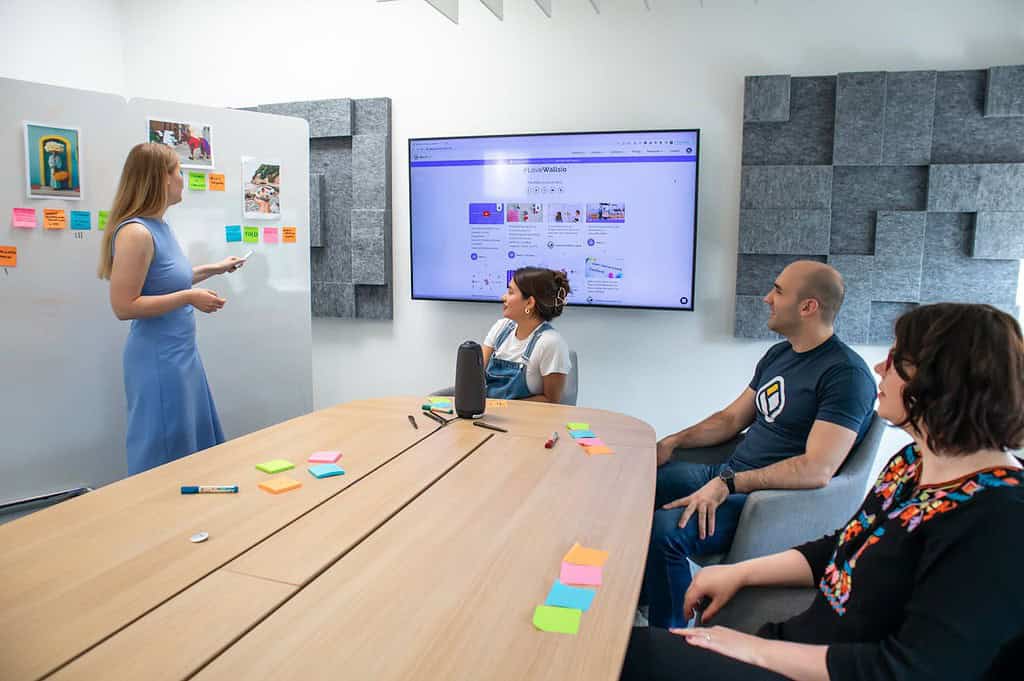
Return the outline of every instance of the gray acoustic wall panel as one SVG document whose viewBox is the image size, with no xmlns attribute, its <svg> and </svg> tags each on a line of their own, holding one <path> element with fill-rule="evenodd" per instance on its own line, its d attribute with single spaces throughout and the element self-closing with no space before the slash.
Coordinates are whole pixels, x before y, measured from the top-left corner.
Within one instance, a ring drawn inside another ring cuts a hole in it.
<svg viewBox="0 0 1024 681">
<path fill-rule="evenodd" d="M 352 123 L 353 103 L 351 99 L 329 99 L 308 102 L 308 120 L 311 138 L 338 137 L 347 137 L 352 135 Z"/>
<path fill-rule="evenodd" d="M 790 82 L 790 116 L 787 122 L 746 123 L 743 129 L 743 165 L 826 165 L 832 163 L 835 103 L 835 77 L 815 77 L 811 78 L 792 78 Z"/>
<path fill-rule="evenodd" d="M 879 166 L 875 167 L 838 167 L 834 169 L 830 253 L 870 255 L 874 253 L 876 214 L 878 210 L 925 210 L 927 196 L 927 168 L 912 166 Z"/>
<path fill-rule="evenodd" d="M 391 208 L 391 101 L 387 98 L 335 99 L 260 105 L 257 111 L 304 118 L 310 124 L 310 227 L 312 299 L 313 316 L 320 317 L 391 319 L 393 314 Z"/>
<path fill-rule="evenodd" d="M 976 163 L 1024 163 L 1024 117 L 1001 118 L 984 116 L 984 105 L 987 77 L 986 70 L 939 72 L 937 76 L 932 155 L 931 163 L 959 164 Z"/>
<path fill-rule="evenodd" d="M 972 257 L 978 259 L 1024 259 L 1024 212 L 993 212 L 987 211 L 977 213 L 973 234 Z"/>
<path fill-rule="evenodd" d="M 930 165 L 928 200 L 928 210 L 940 212 L 1024 211 L 1024 164 L 969 164 L 965 165 Z"/>
<path fill-rule="evenodd" d="M 741 209 L 829 209 L 831 204 L 832 191 L 832 166 L 750 166 L 743 168 L 741 183 Z"/>
<path fill-rule="evenodd" d="M 836 333 L 845 341 L 851 343 L 868 343 L 870 330 L 871 294 L 874 289 L 874 256 L 856 255 L 830 255 L 827 262 L 834 267 L 843 278 L 846 289 L 845 299 L 835 324 Z"/>
<path fill-rule="evenodd" d="M 975 259 L 969 256 L 972 243 L 973 219 L 971 215 L 959 213 L 929 213 L 925 241 L 921 298 L 922 304 L 947 301 L 985 303 L 1005 307 L 1015 305 L 1020 265 L 1020 260 L 987 260 Z"/>
<path fill-rule="evenodd" d="M 878 165 L 882 158 L 883 125 L 885 116 L 886 86 L 886 72 L 840 73 L 837 78 L 833 165 Z"/>
<path fill-rule="evenodd" d="M 736 290 L 737 295 L 765 296 L 771 288 L 776 277 L 787 265 L 795 261 L 804 259 L 825 262 L 826 258 L 822 256 L 812 255 L 773 255 L 739 254 L 738 259 L 738 274 Z"/>
<path fill-rule="evenodd" d="M 744 120 L 752 122 L 784 122 L 790 119 L 790 85 L 791 77 L 787 75 L 748 77 L 745 80 Z"/>
<path fill-rule="evenodd" d="M 830 214 L 828 210 L 772 209 L 741 209 L 740 214 L 739 239 L 739 253 L 750 253 L 813 254 L 827 255 L 829 251 L 829 242 Z"/>
<path fill-rule="evenodd" d="M 1024 245 L 1024 65 L 971 71 L 874 72 L 790 79 L 789 121 L 766 121 L 769 95 L 757 90 L 782 81 L 747 79 L 737 267 L 735 336 L 768 339 L 775 336 L 763 326 L 767 314 L 760 301 L 779 272 L 793 260 L 808 258 L 831 263 L 844 277 L 847 298 L 835 324 L 840 336 L 854 343 L 891 343 L 893 320 L 916 305 L 946 300 L 989 303 L 1017 315 L 1015 301 Z"/>
<path fill-rule="evenodd" d="M 936 90 L 936 71 L 918 71 L 914 72 L 895 72 L 887 74 L 886 85 L 884 133 L 882 149 L 882 165 L 927 165 L 931 160 L 932 137 Z"/>
<path fill-rule="evenodd" d="M 996 66 L 989 69 L 985 103 L 985 117 L 1024 117 L 1024 66 Z"/>
<path fill-rule="evenodd" d="M 736 301 L 735 336 L 743 338 L 758 339 L 780 339 L 779 335 L 767 328 L 767 324 L 769 313 L 768 306 L 762 301 L 762 296 L 752 295 L 736 295 Z"/>
<path fill-rule="evenodd" d="M 322 230 L 323 216 L 321 199 L 325 191 L 325 179 L 323 173 L 313 173 L 309 174 L 310 188 L 309 194 L 310 198 L 310 215 L 309 219 L 310 241 L 310 247 L 319 247 L 323 246 Z"/>
<path fill-rule="evenodd" d="M 928 213 L 904 211 L 878 211 L 875 244 L 873 291 L 872 299 L 899 302 L 916 302 L 920 300 L 924 243 Z"/>
<path fill-rule="evenodd" d="M 870 330 L 868 342 L 875 345 L 890 345 L 894 339 L 894 328 L 896 320 L 901 316 L 918 306 L 914 303 L 876 301 L 871 303 L 871 311 Z"/>
</svg>

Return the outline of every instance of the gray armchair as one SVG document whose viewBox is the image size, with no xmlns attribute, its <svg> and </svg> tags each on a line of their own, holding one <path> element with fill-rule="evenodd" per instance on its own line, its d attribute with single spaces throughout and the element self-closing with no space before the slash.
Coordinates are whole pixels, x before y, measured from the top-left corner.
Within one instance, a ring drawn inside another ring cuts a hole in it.
<svg viewBox="0 0 1024 681">
<path fill-rule="evenodd" d="M 727 553 L 698 556 L 691 559 L 699 566 L 721 563 L 733 563 L 781 551 L 832 532 L 846 523 L 863 500 L 885 426 L 884 421 L 873 411 L 871 424 L 863 440 L 851 451 L 837 473 L 825 488 L 805 490 L 763 490 L 750 493 L 741 514 L 736 534 Z M 675 451 L 672 458 L 703 463 L 723 463 L 742 439 L 742 435 L 731 442 L 715 447 Z"/>
<path fill-rule="evenodd" d="M 571 365 L 570 370 L 566 377 L 566 381 L 559 404 L 571 406 L 576 406 L 578 397 L 579 377 L 579 370 L 578 357 L 576 351 L 570 350 L 570 359 Z M 454 385 L 431 393 L 432 396 L 450 396 L 454 395 Z"/>
</svg>

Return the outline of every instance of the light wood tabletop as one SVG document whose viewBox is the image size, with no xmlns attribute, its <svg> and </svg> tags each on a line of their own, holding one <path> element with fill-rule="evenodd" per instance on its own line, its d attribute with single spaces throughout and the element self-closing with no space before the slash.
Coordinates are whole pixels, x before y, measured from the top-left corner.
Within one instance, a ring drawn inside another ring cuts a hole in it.
<svg viewBox="0 0 1024 681">
<path fill-rule="evenodd" d="M 267 537 L 382 466 L 419 441 L 426 439 L 438 426 L 422 416 L 416 431 L 405 416 L 418 406 L 415 399 L 393 399 L 333 407 L 255 432 L 0 526 L 0 643 L 0 667 L 4 681 L 20 681 L 40 678 L 237 557 Z M 257 488 L 258 483 L 273 477 L 255 469 L 255 464 L 275 458 L 290 459 L 297 467 L 283 474 L 303 482 L 301 489 L 273 496 Z M 305 458 L 316 450 L 340 449 L 345 476 L 316 480 L 306 470 Z M 239 484 L 239 494 L 181 495 L 181 484 Z M 204 530 L 211 538 L 201 544 L 190 543 L 189 537 Z"/>
<path fill-rule="evenodd" d="M 618 677 L 638 594 L 653 512 L 655 432 L 643 422 L 613 412 L 522 402 L 491 406 L 483 420 L 509 429 L 501 434 L 459 419 L 442 428 L 419 414 L 420 397 L 357 401 L 288 421 L 0 527 L 0 543 L 18 550 L 0 557 L 0 605 L 9 616 L 0 625 L 0 663 L 5 679 L 145 679 L 332 678 L 406 678 L 613 679 Z M 611 552 L 601 588 L 576 637 L 534 630 L 530 618 L 557 576 L 561 557 L 575 541 Z M 253 469 L 255 463 L 280 456 L 298 465 L 286 474 L 304 482 L 301 489 L 274 497 L 254 488 L 268 476 Z M 304 458 L 318 449 L 341 449 L 346 476 L 317 481 L 305 472 Z M 587 457 L 564 430 L 567 421 L 587 421 L 617 454 Z M 236 483 L 249 494 L 180 496 L 180 483 Z M 203 529 L 212 535 L 204 544 L 189 544 L 188 535 Z M 562 437 L 555 449 L 545 449 L 542 442 L 557 429 Z M 417 414 L 418 431 L 408 423 L 408 413 Z"/>
</svg>

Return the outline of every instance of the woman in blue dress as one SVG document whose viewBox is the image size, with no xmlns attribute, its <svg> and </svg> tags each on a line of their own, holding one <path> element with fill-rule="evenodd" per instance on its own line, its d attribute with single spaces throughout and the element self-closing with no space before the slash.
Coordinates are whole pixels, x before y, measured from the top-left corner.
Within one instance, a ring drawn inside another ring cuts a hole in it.
<svg viewBox="0 0 1024 681">
<path fill-rule="evenodd" d="M 117 319 L 132 321 L 122 358 L 128 411 L 127 428 L 127 473 L 136 474 L 223 442 L 224 437 L 196 344 L 194 309 L 210 314 L 222 308 L 226 301 L 211 290 L 192 287 L 210 276 L 233 272 L 245 262 L 232 256 L 217 263 L 192 267 L 163 217 L 166 208 L 181 201 L 184 181 L 176 153 L 164 144 L 145 143 L 134 146 L 126 159 L 102 244 L 98 276 L 110 280 L 110 302 Z"/>
</svg>

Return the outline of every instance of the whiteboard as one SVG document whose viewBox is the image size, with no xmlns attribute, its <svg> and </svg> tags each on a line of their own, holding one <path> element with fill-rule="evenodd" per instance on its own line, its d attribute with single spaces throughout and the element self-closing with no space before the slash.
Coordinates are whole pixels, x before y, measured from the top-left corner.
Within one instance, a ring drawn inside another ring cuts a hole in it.
<svg viewBox="0 0 1024 681">
<path fill-rule="evenodd" d="M 146 140 L 147 118 L 211 124 L 216 172 L 225 174 L 226 192 L 190 192 L 187 178 L 182 202 L 164 215 L 193 266 L 255 250 L 247 265 L 236 273 L 211 278 L 197 286 L 213 289 L 228 301 L 224 308 L 211 316 L 195 311 L 199 348 L 227 439 L 312 411 L 312 369 L 308 216 L 308 124 L 302 119 L 149 100 L 128 100 L 112 95 L 0 78 L 0 149 L 5 150 L 0 168 L 0 245 L 18 247 L 17 267 L 0 270 L 0 502 L 71 487 L 102 485 L 126 476 L 126 409 L 121 358 L 130 322 L 118 321 L 109 307 L 108 284 L 95 275 L 103 232 L 97 229 L 97 211 L 110 209 L 125 156 L 133 145 Z M 82 201 L 27 198 L 23 121 L 71 126 L 79 128 Z M 281 162 L 280 220 L 270 221 L 243 220 L 241 190 L 242 156 Z M 11 227 L 12 208 L 35 208 L 40 225 L 43 207 L 90 211 L 92 227 L 89 231 L 21 229 Z M 260 244 L 227 243 L 225 225 L 261 226 Z M 297 243 L 263 243 L 262 226 L 297 226 Z"/>
</svg>

